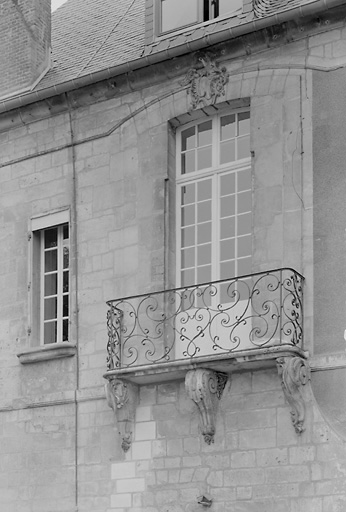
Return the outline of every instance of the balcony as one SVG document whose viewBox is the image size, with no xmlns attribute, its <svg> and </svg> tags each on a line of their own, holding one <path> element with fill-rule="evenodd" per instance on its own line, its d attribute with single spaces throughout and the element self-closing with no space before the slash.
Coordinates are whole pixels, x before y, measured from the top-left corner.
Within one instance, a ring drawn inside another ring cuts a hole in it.
<svg viewBox="0 0 346 512">
<path fill-rule="evenodd" d="M 143 384 L 166 381 L 184 377 L 189 369 L 204 368 L 224 373 L 268 367 L 277 363 L 278 357 L 295 356 L 304 357 L 303 334 L 303 276 L 291 268 L 282 268 L 231 279 L 112 300 L 107 303 L 109 307 L 107 318 L 108 334 L 106 379 L 120 378 L 138 384 Z"/>
</svg>

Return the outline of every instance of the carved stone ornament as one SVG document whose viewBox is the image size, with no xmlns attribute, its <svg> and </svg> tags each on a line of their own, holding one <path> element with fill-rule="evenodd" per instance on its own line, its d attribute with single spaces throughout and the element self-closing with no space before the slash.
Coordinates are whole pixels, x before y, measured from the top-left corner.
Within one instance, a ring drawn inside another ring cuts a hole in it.
<svg viewBox="0 0 346 512">
<path fill-rule="evenodd" d="M 187 72 L 185 78 L 179 83 L 184 86 L 188 86 L 187 92 L 190 97 L 192 111 L 200 106 L 214 105 L 219 96 L 225 96 L 225 85 L 228 83 L 229 77 L 226 67 L 220 67 L 212 58 L 212 54 L 203 52 L 197 55 L 197 61 L 202 63 L 202 69 L 192 68 Z"/>
<path fill-rule="evenodd" d="M 188 396 L 195 402 L 199 410 L 202 424 L 202 433 L 207 444 L 214 442 L 215 426 L 215 417 L 217 405 L 217 400 L 220 400 L 223 391 L 227 381 L 227 375 L 206 369 L 197 369 L 188 371 L 185 378 L 185 385 Z"/>
<path fill-rule="evenodd" d="M 278 374 L 281 380 L 281 384 L 286 398 L 291 408 L 291 417 L 293 425 L 297 434 L 301 434 L 305 429 L 304 425 L 305 415 L 305 401 L 303 393 L 303 386 L 306 385 L 310 378 L 310 369 L 307 361 L 300 357 L 281 357 L 277 359 Z"/>
<path fill-rule="evenodd" d="M 138 403 L 138 386 L 132 383 L 124 381 L 120 379 L 114 378 L 108 381 L 105 385 L 106 398 L 108 404 L 114 411 L 118 427 L 119 433 L 122 439 L 122 443 L 121 445 L 124 452 L 127 452 L 131 446 L 136 407 Z"/>
</svg>

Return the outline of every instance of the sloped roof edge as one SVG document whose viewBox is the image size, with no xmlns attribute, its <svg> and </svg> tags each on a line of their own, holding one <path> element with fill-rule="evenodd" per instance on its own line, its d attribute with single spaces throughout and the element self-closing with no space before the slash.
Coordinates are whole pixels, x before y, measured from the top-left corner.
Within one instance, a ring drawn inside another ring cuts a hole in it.
<svg viewBox="0 0 346 512">
<path fill-rule="evenodd" d="M 195 51 L 253 32 L 294 19 L 296 17 L 302 18 L 322 12 L 327 11 L 346 3 L 345 0 L 316 0 L 267 17 L 256 19 L 246 23 L 209 34 L 205 37 L 193 41 L 193 51 L 188 42 L 174 47 L 152 53 L 131 61 L 93 73 L 39 90 L 31 91 L 15 97 L 0 100 L 0 113 L 6 112 L 61 94 L 80 88 L 155 64 Z"/>
</svg>

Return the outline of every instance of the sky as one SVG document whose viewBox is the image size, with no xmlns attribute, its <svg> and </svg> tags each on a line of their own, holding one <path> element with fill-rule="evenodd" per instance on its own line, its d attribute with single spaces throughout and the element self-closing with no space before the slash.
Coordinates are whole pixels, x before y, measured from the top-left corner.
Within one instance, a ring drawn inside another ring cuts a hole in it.
<svg viewBox="0 0 346 512">
<path fill-rule="evenodd" d="M 52 0 L 51 4 L 52 12 L 54 11 L 68 0 Z"/>
</svg>

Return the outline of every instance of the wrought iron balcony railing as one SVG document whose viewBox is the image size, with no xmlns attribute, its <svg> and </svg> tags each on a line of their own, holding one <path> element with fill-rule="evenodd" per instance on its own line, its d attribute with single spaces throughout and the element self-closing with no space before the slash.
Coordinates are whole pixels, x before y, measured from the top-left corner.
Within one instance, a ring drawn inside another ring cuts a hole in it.
<svg viewBox="0 0 346 512">
<path fill-rule="evenodd" d="M 201 356 L 211 356 L 215 354 L 235 354 L 241 351 L 248 351 L 278 346 L 303 348 L 303 276 L 291 268 L 283 268 L 221 281 L 108 301 L 109 310 L 107 316 L 108 333 L 107 358 L 107 370 L 113 370 L 151 364 L 191 359 Z"/>
</svg>

